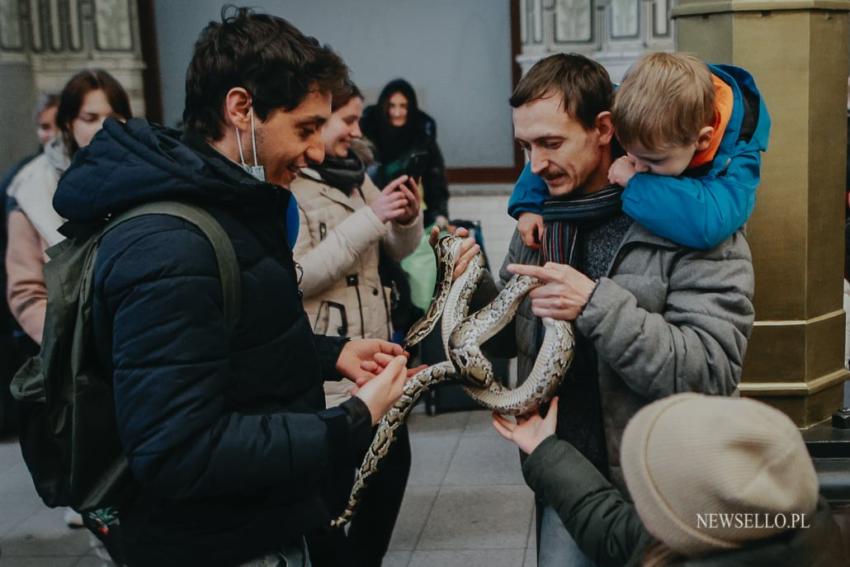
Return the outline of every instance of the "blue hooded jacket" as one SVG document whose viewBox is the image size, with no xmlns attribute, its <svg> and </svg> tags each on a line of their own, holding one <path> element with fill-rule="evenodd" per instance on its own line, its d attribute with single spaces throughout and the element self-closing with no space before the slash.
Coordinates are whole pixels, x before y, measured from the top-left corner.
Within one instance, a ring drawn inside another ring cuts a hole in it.
<svg viewBox="0 0 850 567">
<path fill-rule="evenodd" d="M 639 173 L 630 180 L 622 195 L 624 212 L 651 232 L 685 246 L 698 249 L 711 249 L 722 242 L 745 224 L 751 215 L 760 178 L 761 153 L 767 150 L 770 127 L 770 117 L 752 76 L 744 69 L 726 65 L 709 65 L 711 72 L 730 86 L 733 92 L 733 111 L 714 160 L 705 166 L 686 171 L 682 176 L 676 177 Z M 540 212 L 543 202 L 550 197 L 543 179 L 532 173 L 528 163 L 518 179 L 509 203 L 508 213 L 516 219 L 523 212 Z"/>
</svg>

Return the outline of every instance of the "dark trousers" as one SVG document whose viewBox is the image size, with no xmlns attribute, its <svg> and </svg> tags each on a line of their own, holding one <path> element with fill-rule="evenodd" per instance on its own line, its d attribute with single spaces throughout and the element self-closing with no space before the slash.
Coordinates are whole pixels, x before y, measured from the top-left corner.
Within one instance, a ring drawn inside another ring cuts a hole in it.
<svg viewBox="0 0 850 567">
<path fill-rule="evenodd" d="M 397 439 L 381 463 L 377 472 L 369 479 L 347 533 L 340 529 L 325 531 L 308 536 L 308 544 L 313 567 L 365 567 L 380 566 L 388 547 L 398 515 L 407 483 L 411 461 L 410 443 L 406 424 L 397 429 Z M 346 492 L 344 502 L 349 498 Z"/>
</svg>

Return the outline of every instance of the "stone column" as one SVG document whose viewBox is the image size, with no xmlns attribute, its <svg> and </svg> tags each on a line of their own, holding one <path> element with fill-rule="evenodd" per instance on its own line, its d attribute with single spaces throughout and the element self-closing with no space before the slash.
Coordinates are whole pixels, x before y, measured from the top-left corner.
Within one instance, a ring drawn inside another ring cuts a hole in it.
<svg viewBox="0 0 850 567">
<path fill-rule="evenodd" d="M 142 71 L 145 67 L 142 59 L 137 0 L 0 0 L 0 83 L 3 87 L 3 95 L 0 99 L 0 121 L 4 134 L 15 132 L 14 136 L 4 135 L 0 140 L 0 172 L 23 156 L 34 153 L 38 147 L 32 116 L 32 110 L 39 92 L 60 92 L 69 78 L 80 70 L 97 67 L 105 69 L 119 80 L 128 93 L 134 115 L 141 118 L 145 113 Z"/>
<path fill-rule="evenodd" d="M 743 395 L 758 398 L 784 411 L 801 427 L 808 427 L 829 418 L 842 404 L 843 385 L 849 374 L 844 368 L 844 315 L 842 301 L 846 111 L 848 64 L 848 0 L 681 0 L 674 10 L 678 51 L 692 52 L 709 62 L 728 63 L 744 67 L 753 74 L 769 109 L 773 124 L 768 151 L 764 157 L 756 207 L 747 229 L 756 271 L 756 318 L 740 389 Z"/>
<path fill-rule="evenodd" d="M 26 29 L 22 26 L 19 7 L 17 3 L 7 1 L 0 4 L 0 82 L 3 86 L 3 103 L 0 103 L 0 121 L 3 133 L 0 137 L 0 173 L 23 157 L 34 153 L 39 148 L 35 132 L 35 125 L 32 119 L 33 83 L 33 74 L 29 62 L 26 49 L 27 42 Z"/>
</svg>

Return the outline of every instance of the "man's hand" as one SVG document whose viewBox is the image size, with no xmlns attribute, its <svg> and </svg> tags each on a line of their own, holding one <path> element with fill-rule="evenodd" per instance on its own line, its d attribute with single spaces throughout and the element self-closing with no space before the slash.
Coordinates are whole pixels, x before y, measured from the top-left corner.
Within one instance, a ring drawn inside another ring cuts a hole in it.
<svg viewBox="0 0 850 567">
<path fill-rule="evenodd" d="M 405 365 L 407 359 L 403 356 L 396 356 L 381 373 L 358 389 L 354 394 L 364 402 L 369 409 L 371 417 L 372 425 L 376 424 L 398 399 L 402 393 L 406 379 Z"/>
<path fill-rule="evenodd" d="M 525 454 L 530 454 L 538 447 L 541 442 L 550 436 L 555 434 L 556 428 L 558 408 L 558 398 L 554 397 L 550 403 L 546 417 L 542 418 L 535 412 L 526 416 L 518 416 L 515 424 L 506 417 L 494 412 L 492 423 L 497 432 L 504 438 L 516 444 Z"/>
<path fill-rule="evenodd" d="M 453 234 L 464 239 L 461 245 L 460 253 L 454 267 L 452 278 L 453 281 L 462 275 L 471 261 L 480 250 L 480 246 L 469 235 L 468 231 L 464 228 L 457 228 L 450 225 L 448 231 Z M 429 238 L 429 242 L 432 248 L 435 247 L 439 239 L 440 230 L 438 226 L 433 226 Z"/>
<path fill-rule="evenodd" d="M 370 207 L 381 222 L 396 221 L 406 216 L 410 216 L 411 205 L 409 201 L 410 188 L 415 186 L 408 176 L 404 175 L 392 181 L 383 189 L 378 197 L 369 204 Z M 416 212 L 418 215 L 418 199 L 416 202 Z M 405 186 L 406 181 L 411 187 Z"/>
<path fill-rule="evenodd" d="M 381 353 L 375 355 L 373 360 L 362 362 L 360 366 L 361 369 L 373 375 L 376 375 L 382 371 L 394 358 L 394 356 Z M 425 364 L 422 364 L 416 367 L 407 369 L 407 376 L 411 377 L 429 366 Z M 404 355 L 409 356 L 409 352 L 405 352 Z"/>
<path fill-rule="evenodd" d="M 542 241 L 544 228 L 542 215 L 530 212 L 522 212 L 519 217 L 517 228 L 524 244 L 531 249 L 538 250 Z"/>
<path fill-rule="evenodd" d="M 376 372 L 370 372 L 363 369 L 363 363 L 375 360 L 377 355 L 404 356 L 406 355 L 400 345 L 379 339 L 354 339 L 346 343 L 342 350 L 336 363 L 336 369 L 343 376 L 354 381 L 359 387 L 375 377 Z"/>
<path fill-rule="evenodd" d="M 614 163 L 609 167 L 608 178 L 610 183 L 625 187 L 632 177 L 639 172 L 633 160 L 628 156 L 623 156 L 614 161 Z"/>
<path fill-rule="evenodd" d="M 532 311 L 536 317 L 549 317 L 557 320 L 574 321 L 581 313 L 588 301 L 597 283 L 585 275 L 570 266 L 551 262 L 547 262 L 543 267 L 514 264 L 509 264 L 507 268 L 510 273 L 532 276 L 538 278 L 544 285 L 532 290 L 529 295 L 532 300 Z"/>
</svg>

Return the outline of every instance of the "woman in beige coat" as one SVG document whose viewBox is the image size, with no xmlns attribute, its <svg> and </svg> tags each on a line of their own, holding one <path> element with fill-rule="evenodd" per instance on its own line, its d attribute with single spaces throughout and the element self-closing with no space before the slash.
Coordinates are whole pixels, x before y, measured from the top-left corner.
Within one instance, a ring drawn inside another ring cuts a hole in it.
<svg viewBox="0 0 850 567">
<path fill-rule="evenodd" d="M 380 191 L 365 173 L 365 165 L 351 149 L 352 142 L 362 137 L 358 123 L 363 109 L 363 98 L 356 86 L 348 84 L 342 93 L 334 93 L 332 116 L 323 129 L 326 156 L 323 163 L 304 170 L 290 186 L 297 200 L 300 226 L 293 257 L 302 270 L 300 285 L 304 295 L 304 306 L 316 334 L 387 339 L 391 336 L 390 291 L 382 285 L 378 269 L 380 246 L 395 260 L 400 260 L 413 251 L 421 239 L 423 227 L 414 181 L 402 176 Z M 405 488 L 410 465 L 410 442 L 404 429 L 369 488 L 346 536 L 343 530 L 312 540 L 310 550 L 315 567 L 347 563 L 360 566 L 379 565 L 388 546 Z M 346 380 L 325 387 L 328 406 L 337 405 L 349 397 L 354 384 Z M 351 484 L 334 487 L 341 508 Z"/>
</svg>

